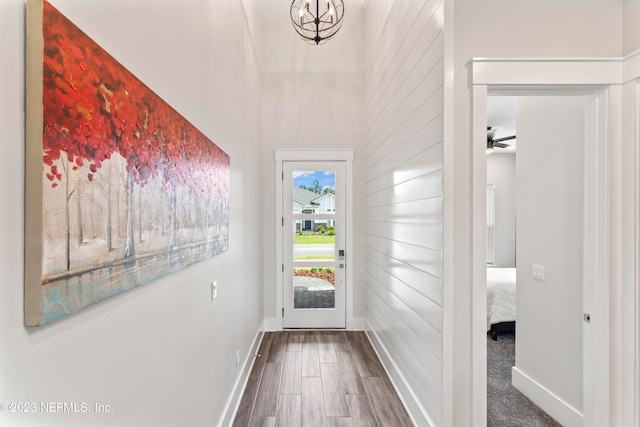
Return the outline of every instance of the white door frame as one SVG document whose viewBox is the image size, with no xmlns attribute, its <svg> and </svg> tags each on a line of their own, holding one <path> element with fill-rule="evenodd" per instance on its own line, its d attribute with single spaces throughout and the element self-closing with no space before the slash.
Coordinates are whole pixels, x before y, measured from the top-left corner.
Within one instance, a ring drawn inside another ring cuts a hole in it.
<svg viewBox="0 0 640 427">
<path fill-rule="evenodd" d="M 635 200 L 633 200 L 635 213 L 632 219 L 634 240 L 633 244 L 634 254 L 631 269 L 633 276 L 633 289 L 635 289 L 635 296 L 632 292 L 632 308 L 635 319 L 632 329 L 631 337 L 635 340 L 634 347 L 634 356 L 633 365 L 635 382 L 633 385 L 634 392 L 631 397 L 632 404 L 630 404 L 631 408 L 634 412 L 633 418 L 636 425 L 640 425 L 640 314 L 640 201 L 640 148 L 640 105 L 640 80 L 636 80 L 635 85 L 635 117 L 632 118 L 633 123 L 632 138 L 631 140 L 635 149 L 635 156 L 627 169 L 634 175 L 631 186 Z M 640 79 L 640 66 L 637 66 L 635 75 Z"/>
<path fill-rule="evenodd" d="M 276 193 L 276 213 L 274 226 L 276 230 L 282 230 L 283 212 L 283 195 L 282 186 L 283 162 L 288 161 L 345 161 L 345 192 L 346 203 L 345 210 L 346 226 L 345 238 L 346 246 L 345 250 L 352 261 L 353 259 L 353 161 L 354 153 L 353 149 L 333 149 L 329 150 L 315 149 L 302 150 L 298 149 L 277 149 L 273 152 L 276 165 L 275 183 Z M 281 314 L 283 310 L 283 270 L 284 260 L 283 251 L 284 245 L 282 232 L 277 232 L 275 241 L 276 267 L 275 287 L 276 291 L 275 305 L 276 315 L 280 318 L 279 329 L 283 330 L 283 319 Z M 348 266 L 345 273 L 346 287 L 346 330 L 352 330 L 354 326 L 353 281 L 353 269 Z"/>
<path fill-rule="evenodd" d="M 620 91 L 617 85 L 620 74 L 620 60 L 548 59 L 503 59 L 475 58 L 471 61 L 472 67 L 472 255 L 472 287 L 473 315 L 472 337 L 473 413 L 474 425 L 486 426 L 487 384 L 486 359 L 486 235 L 486 137 L 488 92 L 529 95 L 553 89 L 563 93 L 579 91 L 590 91 L 594 93 L 594 102 L 586 118 L 593 125 L 586 131 L 592 135 L 585 148 L 585 230 L 584 275 L 593 279 L 585 281 L 584 307 L 592 315 L 592 323 L 584 328 L 584 371 L 583 426 L 609 425 L 609 220 L 608 216 L 610 172 L 608 166 L 607 146 L 615 144 L 618 109 L 614 106 L 620 105 Z"/>
<path fill-rule="evenodd" d="M 620 371 L 634 379 L 633 384 L 627 383 L 629 388 L 621 392 L 621 422 L 631 421 L 632 425 L 640 426 L 640 50 L 630 54 L 623 59 L 623 80 L 622 129 L 621 133 L 623 142 L 620 166 L 620 181 L 621 215 L 622 229 L 632 231 L 626 239 L 622 236 L 620 245 L 621 271 L 621 281 L 629 285 L 620 290 L 620 314 L 624 326 L 621 332 L 620 343 L 625 354 L 629 353 L 634 355 L 624 356 Z"/>
</svg>

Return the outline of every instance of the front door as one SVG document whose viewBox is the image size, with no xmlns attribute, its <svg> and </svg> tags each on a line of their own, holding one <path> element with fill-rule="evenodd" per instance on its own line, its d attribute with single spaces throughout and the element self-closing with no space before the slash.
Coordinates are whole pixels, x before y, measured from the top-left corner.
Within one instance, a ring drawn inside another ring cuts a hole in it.
<svg viewBox="0 0 640 427">
<path fill-rule="evenodd" d="M 283 162 L 283 279 L 283 327 L 288 328 L 346 328 L 345 298 L 346 292 L 345 274 L 347 255 L 345 251 L 345 162 L 335 161 L 333 162 Z"/>
</svg>

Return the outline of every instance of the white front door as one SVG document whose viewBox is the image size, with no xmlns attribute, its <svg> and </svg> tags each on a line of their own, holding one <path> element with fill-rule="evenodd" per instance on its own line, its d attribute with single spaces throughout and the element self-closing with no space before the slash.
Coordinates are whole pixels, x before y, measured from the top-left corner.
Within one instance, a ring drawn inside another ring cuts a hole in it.
<svg viewBox="0 0 640 427">
<path fill-rule="evenodd" d="M 346 328 L 346 278 L 347 258 L 345 242 L 345 161 L 317 162 L 284 161 L 283 166 L 282 182 L 283 206 L 283 327 L 288 328 Z"/>
</svg>

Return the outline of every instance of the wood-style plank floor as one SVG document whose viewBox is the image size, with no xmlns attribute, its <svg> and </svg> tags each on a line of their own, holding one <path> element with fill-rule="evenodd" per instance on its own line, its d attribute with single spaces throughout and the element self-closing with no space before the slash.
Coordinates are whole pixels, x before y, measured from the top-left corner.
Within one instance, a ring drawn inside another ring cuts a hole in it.
<svg viewBox="0 0 640 427">
<path fill-rule="evenodd" d="M 265 333 L 256 361 L 252 370 L 233 425 L 237 427 L 279 426 L 286 427 L 304 426 L 309 427 L 408 427 L 413 425 L 367 338 L 363 332 L 347 331 L 285 331 Z"/>
</svg>

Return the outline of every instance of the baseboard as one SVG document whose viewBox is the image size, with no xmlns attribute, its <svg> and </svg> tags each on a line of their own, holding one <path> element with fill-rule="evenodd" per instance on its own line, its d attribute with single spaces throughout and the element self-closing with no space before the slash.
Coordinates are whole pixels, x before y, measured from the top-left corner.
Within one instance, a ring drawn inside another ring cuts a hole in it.
<svg viewBox="0 0 640 427">
<path fill-rule="evenodd" d="M 253 355 L 257 354 L 264 335 L 264 321 L 260 326 L 255 336 L 249 352 L 248 353 L 241 368 L 231 393 L 224 410 L 223 415 L 218 423 L 218 427 L 228 426 L 232 425 L 248 380 L 250 372 L 255 361 L 255 357 Z"/>
<path fill-rule="evenodd" d="M 566 427 L 583 426 L 583 414 L 578 411 L 559 397 L 550 391 L 516 367 L 512 367 L 512 385 L 532 401 L 553 418 Z"/>
<path fill-rule="evenodd" d="M 278 331 L 283 330 L 282 318 L 264 318 L 264 331 Z M 364 317 L 353 317 L 347 329 L 349 330 L 362 331 L 365 329 L 365 321 Z"/>
<path fill-rule="evenodd" d="M 373 331 L 371 327 L 367 327 L 365 332 L 374 350 L 378 356 L 398 395 L 403 403 L 415 426 L 426 426 L 431 427 L 436 425 L 428 414 L 415 395 L 411 387 L 406 380 L 404 376 L 395 363 L 377 334 Z"/>
</svg>

